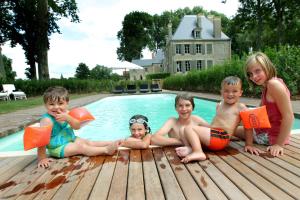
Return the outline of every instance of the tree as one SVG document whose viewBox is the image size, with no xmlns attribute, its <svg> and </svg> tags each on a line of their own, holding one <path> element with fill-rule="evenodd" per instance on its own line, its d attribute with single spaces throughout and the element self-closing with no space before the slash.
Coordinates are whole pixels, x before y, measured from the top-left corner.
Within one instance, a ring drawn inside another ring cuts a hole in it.
<svg viewBox="0 0 300 200">
<path fill-rule="evenodd" d="M 147 13 L 143 12 L 139 12 L 135 11 L 130 13 L 126 15 L 122 24 L 124 28 L 118 32 L 117 36 L 120 41 L 120 46 L 117 50 L 118 58 L 120 60 L 125 60 L 131 62 L 132 59 L 142 58 L 142 50 L 149 46 L 150 42 L 150 32 L 152 29 L 153 22 L 152 20 L 152 16 Z"/>
<path fill-rule="evenodd" d="M 88 79 L 90 76 L 90 71 L 88 67 L 85 63 L 80 63 L 78 67 L 76 69 L 75 77 L 79 79 Z"/>
<path fill-rule="evenodd" d="M 9 57 L 8 59 L 5 55 L 2 55 L 3 59 L 3 62 L 5 70 L 6 81 L 8 82 L 12 82 L 14 81 L 16 76 L 16 72 L 12 70 L 12 61 Z"/>
<path fill-rule="evenodd" d="M 0 45 L 0 80 L 5 80 L 6 78 L 6 73 L 3 60 L 2 55 L 2 49 Z"/>
<path fill-rule="evenodd" d="M 109 79 L 111 75 L 112 71 L 112 70 L 104 66 L 100 65 L 95 65 L 97 66 L 93 68 L 90 72 L 90 77 L 93 79 L 98 80 L 105 79 Z"/>
<path fill-rule="evenodd" d="M 32 78 L 36 78 L 35 62 L 38 62 L 40 79 L 45 79 L 49 78 L 48 62 L 47 57 L 47 51 L 50 46 L 48 36 L 56 32 L 60 33 L 59 27 L 56 22 L 63 17 L 70 17 L 72 22 L 79 22 L 79 19 L 77 15 L 77 6 L 75 0 L 64 0 L 60 1 L 52 0 L 20 0 L 16 1 L 8 0 L 2 0 L 0 3 L 0 15 L 1 19 L 0 30 L 0 42 L 10 41 L 12 47 L 16 46 L 16 44 L 19 44 L 23 47 L 29 68 L 26 75 Z"/>
</svg>

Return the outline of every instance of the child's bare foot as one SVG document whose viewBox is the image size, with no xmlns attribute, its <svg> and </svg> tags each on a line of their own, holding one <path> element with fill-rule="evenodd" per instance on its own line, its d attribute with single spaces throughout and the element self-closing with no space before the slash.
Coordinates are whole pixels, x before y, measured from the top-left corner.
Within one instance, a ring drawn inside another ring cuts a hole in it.
<svg viewBox="0 0 300 200">
<path fill-rule="evenodd" d="M 181 162 L 186 163 L 190 162 L 191 161 L 199 161 L 204 160 L 206 159 L 206 155 L 202 152 L 194 152 L 188 155 L 184 158 L 181 160 Z"/>
<path fill-rule="evenodd" d="M 107 146 L 105 146 L 106 150 L 105 154 L 106 153 L 108 155 L 112 155 L 117 151 L 119 144 L 119 142 L 113 142 L 113 143 Z"/>
<path fill-rule="evenodd" d="M 186 146 L 182 147 L 178 147 L 175 149 L 176 153 L 179 157 L 185 157 L 191 153 L 192 153 L 192 149 L 190 147 Z"/>
</svg>

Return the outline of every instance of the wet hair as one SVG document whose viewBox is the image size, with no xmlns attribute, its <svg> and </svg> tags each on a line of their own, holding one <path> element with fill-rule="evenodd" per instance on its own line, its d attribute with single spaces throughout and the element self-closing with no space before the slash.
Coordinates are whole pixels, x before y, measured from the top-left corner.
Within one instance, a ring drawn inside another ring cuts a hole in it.
<svg viewBox="0 0 300 200">
<path fill-rule="evenodd" d="M 175 99 L 175 109 L 178 104 L 179 100 L 186 100 L 190 101 L 191 105 L 192 103 L 193 111 L 195 107 L 194 98 L 194 97 L 188 93 L 184 93 L 180 94 L 177 94 L 176 98 Z"/>
<path fill-rule="evenodd" d="M 245 75 L 247 79 L 248 83 L 253 84 L 251 80 L 248 72 L 251 65 L 254 63 L 260 64 L 260 65 L 265 73 L 267 77 L 267 80 L 269 80 L 272 78 L 277 76 L 277 72 L 275 67 L 267 55 L 261 52 L 257 52 L 248 57 L 248 58 L 245 65 L 244 70 Z"/>
<path fill-rule="evenodd" d="M 57 102 L 61 100 L 65 100 L 65 101 L 69 102 L 69 95 L 68 90 L 63 87 L 57 86 L 53 87 L 49 87 L 44 93 L 43 98 L 45 105 L 48 102 Z"/>
<path fill-rule="evenodd" d="M 240 85 L 241 88 L 242 86 L 242 82 L 240 78 L 236 76 L 229 76 L 225 78 L 224 78 L 221 84 L 221 86 L 222 90 L 224 86 L 227 85 Z"/>
<path fill-rule="evenodd" d="M 146 116 L 137 114 L 137 115 L 132 116 L 129 120 L 129 127 L 130 127 L 134 124 L 136 123 L 143 124 L 147 132 L 147 133 L 151 133 L 151 129 L 148 123 L 148 118 Z"/>
</svg>

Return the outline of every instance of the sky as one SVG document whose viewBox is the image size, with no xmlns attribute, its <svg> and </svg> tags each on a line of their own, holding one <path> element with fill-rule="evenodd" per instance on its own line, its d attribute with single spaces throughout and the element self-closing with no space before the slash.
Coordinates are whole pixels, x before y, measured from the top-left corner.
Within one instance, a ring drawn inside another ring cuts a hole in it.
<svg viewBox="0 0 300 200">
<path fill-rule="evenodd" d="M 239 5 L 238 0 L 227 0 L 225 4 L 220 0 L 76 0 L 79 10 L 78 14 L 81 21 L 80 23 L 72 23 L 68 18 L 62 18 L 58 23 L 62 34 L 55 33 L 50 36 L 50 48 L 48 52 L 48 62 L 50 78 L 60 78 L 62 74 L 64 78 L 73 77 L 77 68 L 79 63 L 83 62 L 92 70 L 97 64 L 111 67 L 116 66 L 117 60 L 117 56 L 116 51 L 119 46 L 119 41 L 117 38 L 117 32 L 122 29 L 122 22 L 126 14 L 128 14 L 133 11 L 141 11 L 146 12 L 152 15 L 156 14 L 160 15 L 164 11 L 169 11 L 187 7 L 192 8 L 196 6 L 201 6 L 208 11 L 213 10 L 224 14 L 229 18 L 235 15 Z M 12 64 L 13 70 L 17 72 L 17 78 L 26 79 L 25 72 L 25 68 L 27 68 L 24 52 L 20 46 L 11 49 L 7 41 L 2 48 L 2 53 L 13 60 Z M 151 53 L 145 49 L 143 54 L 144 58 L 151 58 Z"/>
</svg>

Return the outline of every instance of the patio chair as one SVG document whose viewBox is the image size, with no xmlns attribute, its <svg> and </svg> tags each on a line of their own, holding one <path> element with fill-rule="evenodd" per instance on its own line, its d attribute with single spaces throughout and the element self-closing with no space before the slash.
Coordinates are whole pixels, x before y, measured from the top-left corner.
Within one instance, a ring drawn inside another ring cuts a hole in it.
<svg viewBox="0 0 300 200">
<path fill-rule="evenodd" d="M 116 94 L 120 94 L 124 92 L 124 90 L 123 86 L 119 85 L 115 86 L 115 87 L 112 92 L 112 93 Z"/>
<path fill-rule="evenodd" d="M 140 92 L 142 93 L 146 93 L 150 91 L 149 88 L 148 84 L 141 84 L 140 87 Z"/>
<path fill-rule="evenodd" d="M 130 85 L 127 85 L 127 93 L 136 93 L 136 85 L 132 84 L 128 84 Z"/>
<path fill-rule="evenodd" d="M 10 100 L 10 98 L 8 92 L 1 91 L 0 94 L 0 99 L 6 100 Z"/>
<path fill-rule="evenodd" d="M 151 91 L 154 92 L 161 92 L 162 90 L 157 83 L 155 84 L 151 84 Z"/>
<path fill-rule="evenodd" d="M 16 91 L 15 85 L 13 84 L 3 84 L 2 87 L 3 87 L 3 91 L 8 92 L 9 95 L 13 97 L 14 100 L 19 99 L 27 99 L 26 94 L 22 91 L 18 90 L 20 91 Z"/>
</svg>

